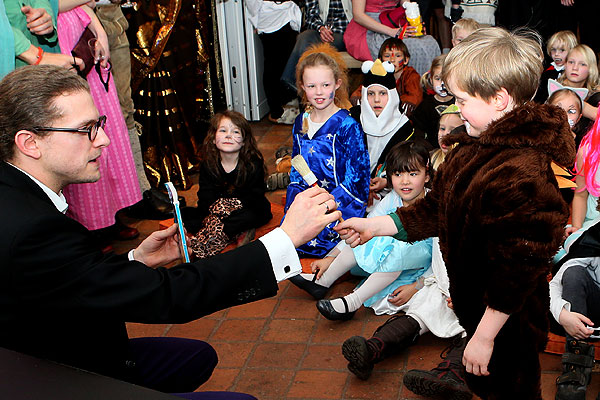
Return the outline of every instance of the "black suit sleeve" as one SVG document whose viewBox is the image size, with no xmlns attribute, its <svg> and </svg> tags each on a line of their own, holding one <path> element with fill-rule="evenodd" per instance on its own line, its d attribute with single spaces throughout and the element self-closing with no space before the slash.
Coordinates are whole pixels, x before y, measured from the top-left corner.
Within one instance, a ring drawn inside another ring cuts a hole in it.
<svg viewBox="0 0 600 400">
<path fill-rule="evenodd" d="M 10 247 L 10 261 L 13 265 L 10 285 L 18 294 L 20 310 L 27 306 L 36 307 L 42 312 L 63 309 L 65 313 L 82 312 L 105 313 L 113 317 L 132 322 L 155 323 L 183 323 L 231 306 L 246 303 L 274 295 L 278 288 L 267 252 L 261 242 L 257 241 L 233 251 L 204 260 L 172 267 L 152 269 L 139 262 L 129 261 L 122 255 L 103 255 L 100 251 L 95 250 L 88 231 L 76 222 L 57 213 L 39 218 L 24 224 L 15 236 Z"/>
</svg>

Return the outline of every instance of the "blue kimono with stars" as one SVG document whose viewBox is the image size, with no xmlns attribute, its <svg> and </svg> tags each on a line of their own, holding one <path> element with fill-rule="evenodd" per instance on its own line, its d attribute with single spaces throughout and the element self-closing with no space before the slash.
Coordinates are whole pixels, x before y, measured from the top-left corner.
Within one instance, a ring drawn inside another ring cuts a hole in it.
<svg viewBox="0 0 600 400">
<path fill-rule="evenodd" d="M 318 180 L 318 185 L 328 191 L 334 196 L 337 203 L 337 209 L 341 211 L 344 219 L 355 217 L 363 217 L 365 214 L 369 190 L 369 156 L 360 126 L 350 115 L 347 110 L 342 109 L 329 118 L 311 138 L 301 133 L 303 120 L 302 114 L 298 116 L 293 127 L 293 146 L 292 157 L 301 154 Z M 333 229 L 337 222 L 329 225 L 313 240 L 297 248 L 300 256 L 323 258 L 339 241 L 339 235 Z M 292 168 L 290 174 L 290 183 L 288 187 L 285 208 L 286 212 L 297 194 L 308 188 L 307 184 L 296 170 Z"/>
</svg>

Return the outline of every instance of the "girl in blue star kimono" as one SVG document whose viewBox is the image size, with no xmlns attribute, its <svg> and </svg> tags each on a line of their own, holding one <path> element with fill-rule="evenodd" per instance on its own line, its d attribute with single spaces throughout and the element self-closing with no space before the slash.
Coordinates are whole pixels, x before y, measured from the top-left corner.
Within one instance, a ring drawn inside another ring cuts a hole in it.
<svg viewBox="0 0 600 400">
<path fill-rule="evenodd" d="M 369 192 L 369 156 L 360 126 L 343 107 L 349 107 L 346 72 L 343 62 L 334 48 L 327 44 L 310 47 L 300 58 L 296 71 L 298 87 L 306 107 L 306 112 L 298 116 L 293 127 L 293 144 L 292 157 L 301 154 L 316 177 L 320 186 L 328 190 L 336 199 L 337 209 L 341 211 L 344 218 L 364 216 Z M 331 225 L 327 227 L 314 239 L 298 248 L 298 253 L 302 256 L 322 258 L 339 242 L 339 237 Z M 287 193 L 285 211 L 290 206 L 296 195 L 309 187 L 300 174 L 292 167 Z"/>
</svg>

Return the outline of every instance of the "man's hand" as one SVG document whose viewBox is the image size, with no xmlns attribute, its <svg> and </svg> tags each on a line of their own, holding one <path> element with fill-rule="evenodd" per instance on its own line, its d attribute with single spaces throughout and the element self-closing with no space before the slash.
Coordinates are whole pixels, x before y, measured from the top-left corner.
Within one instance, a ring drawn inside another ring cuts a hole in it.
<svg viewBox="0 0 600 400">
<path fill-rule="evenodd" d="M 337 205 L 333 196 L 324 189 L 317 187 L 312 187 L 297 195 L 289 208 L 281 225 L 281 227 L 291 240 L 296 248 L 317 236 L 327 225 L 340 219 L 342 215 L 340 211 L 336 211 Z"/>
<path fill-rule="evenodd" d="M 588 338 L 594 331 L 586 327 L 586 324 L 590 326 L 594 326 L 593 322 L 585 316 L 579 313 L 569 311 L 563 308 L 559 316 L 559 322 L 563 327 L 568 334 L 575 338 L 579 340 L 583 340 Z"/>
<path fill-rule="evenodd" d="M 143 241 L 134 251 L 134 259 L 143 263 L 150 267 L 155 267 L 162 266 L 179 259 L 181 256 L 179 241 L 179 236 L 177 230 L 177 224 L 174 224 L 167 229 L 154 232 Z M 189 250 L 191 254 L 191 249 L 187 249 Z"/>
<path fill-rule="evenodd" d="M 326 26 L 321 26 L 323 27 L 319 28 L 319 32 L 321 39 L 324 43 L 330 43 L 334 41 L 334 37 L 333 32 L 331 29 Z"/>
<path fill-rule="evenodd" d="M 50 34 L 54 31 L 54 27 L 53 23 L 52 18 L 44 8 L 33 8 L 29 6 L 21 6 L 21 11 L 26 17 L 27 27 L 33 35 L 45 35 Z"/>
</svg>

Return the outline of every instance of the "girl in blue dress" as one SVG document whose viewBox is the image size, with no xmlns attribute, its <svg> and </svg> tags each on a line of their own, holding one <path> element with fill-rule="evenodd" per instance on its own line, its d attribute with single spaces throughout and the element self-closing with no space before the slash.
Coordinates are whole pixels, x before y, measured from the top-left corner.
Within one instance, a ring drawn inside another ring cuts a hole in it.
<svg viewBox="0 0 600 400">
<path fill-rule="evenodd" d="M 355 248 L 343 245 L 341 251 L 330 264 L 326 263 L 313 263 L 313 271 L 317 274 L 302 274 L 291 279 L 293 283 L 307 291 L 319 300 L 316 307 L 327 318 L 333 320 L 349 320 L 362 304 L 374 308 L 377 314 L 388 313 L 395 313 L 401 305 L 407 302 L 417 290 L 417 281 L 431 266 L 432 243 L 430 239 L 411 244 L 397 240 L 392 237 L 377 237 L 366 243 Z M 399 207 L 410 205 L 426 195 L 425 184 L 430 180 L 431 168 L 429 153 L 424 143 L 409 140 L 397 144 L 390 151 L 386 159 L 387 178 L 393 189 L 373 210 L 368 217 L 372 217 L 389 214 Z M 330 300 L 323 300 L 328 288 L 341 276 L 356 265 L 369 276 L 351 293 L 341 298 Z M 316 270 L 315 265 L 321 269 Z"/>
<path fill-rule="evenodd" d="M 336 199 L 337 209 L 341 211 L 344 218 L 364 216 L 369 190 L 369 156 L 360 126 L 345 108 L 349 106 L 346 74 L 344 64 L 336 50 L 327 43 L 310 48 L 302 55 L 297 66 L 297 86 L 306 106 L 306 112 L 298 116 L 294 124 L 292 157 L 301 154 L 318 180 L 318 185 L 328 190 Z M 316 238 L 297 249 L 300 256 L 323 257 L 339 242 L 339 237 L 332 224 L 322 231 Z M 292 167 L 287 193 L 285 211 L 289 208 L 296 195 L 309 187 L 298 172 Z"/>
</svg>

